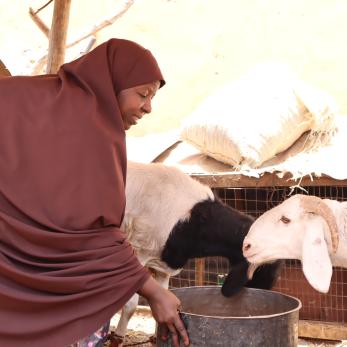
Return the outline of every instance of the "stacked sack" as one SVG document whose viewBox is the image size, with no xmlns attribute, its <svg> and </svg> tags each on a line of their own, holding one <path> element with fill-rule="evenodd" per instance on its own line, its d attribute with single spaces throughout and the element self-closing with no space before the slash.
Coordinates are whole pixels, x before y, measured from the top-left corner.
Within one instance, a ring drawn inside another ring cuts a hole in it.
<svg viewBox="0 0 347 347">
<path fill-rule="evenodd" d="M 332 137 L 336 129 L 335 122 L 336 107 L 334 101 L 327 95 L 303 82 L 286 66 L 276 63 L 269 63 L 258 66 L 240 79 L 227 85 L 201 103 L 195 111 L 184 121 L 181 133 L 181 139 L 193 145 L 203 153 L 225 163 L 240 169 L 245 168 L 258 168 L 263 163 L 289 148 L 306 132 L 308 136 L 307 145 L 302 149 L 307 150 L 320 147 Z"/>
</svg>

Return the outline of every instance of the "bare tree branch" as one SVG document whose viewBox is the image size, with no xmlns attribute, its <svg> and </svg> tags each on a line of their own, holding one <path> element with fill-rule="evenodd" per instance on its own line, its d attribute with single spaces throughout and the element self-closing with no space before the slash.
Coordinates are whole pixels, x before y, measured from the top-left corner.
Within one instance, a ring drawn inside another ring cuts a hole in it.
<svg viewBox="0 0 347 347">
<path fill-rule="evenodd" d="M 96 33 L 107 26 L 111 25 L 125 13 L 127 12 L 130 7 L 134 4 L 134 0 L 126 0 L 124 4 L 124 7 L 119 13 L 112 17 L 103 21 L 97 25 L 87 33 L 82 36 L 74 41 L 67 44 L 67 48 L 69 48 L 75 45 L 86 38 Z"/>
<path fill-rule="evenodd" d="M 37 12 L 33 12 L 35 11 L 30 7 L 29 8 L 29 14 L 31 18 L 34 22 L 45 35 L 48 39 L 49 35 L 49 29 L 46 25 L 40 18 L 37 14 Z"/>
<path fill-rule="evenodd" d="M 107 26 L 111 25 L 118 19 L 124 15 L 134 3 L 136 1 L 134 0 L 124 0 L 123 8 L 115 15 L 112 17 L 108 19 L 104 20 L 100 23 L 94 26 L 90 31 L 83 35 L 79 38 L 69 43 L 68 43 L 66 47 L 69 48 L 77 44 L 90 36 L 94 35 L 99 31 L 106 27 Z M 46 55 L 41 58 L 38 61 L 32 72 L 33 75 L 40 73 L 41 73 L 42 70 L 47 61 L 47 55 Z"/>
<path fill-rule="evenodd" d="M 36 64 L 33 69 L 31 73 L 31 75 L 37 75 L 42 73 L 44 69 L 45 65 L 47 62 L 47 55 L 45 55 L 39 59 L 36 63 Z"/>
<path fill-rule="evenodd" d="M 35 15 L 45 8 L 46 7 L 52 2 L 53 2 L 53 0 L 49 0 L 47 3 L 34 12 Z"/>
</svg>

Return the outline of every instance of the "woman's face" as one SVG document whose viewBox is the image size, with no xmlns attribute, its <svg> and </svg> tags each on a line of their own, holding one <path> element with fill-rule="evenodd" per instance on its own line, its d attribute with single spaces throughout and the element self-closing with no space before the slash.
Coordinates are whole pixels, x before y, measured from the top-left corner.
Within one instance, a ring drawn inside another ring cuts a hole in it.
<svg viewBox="0 0 347 347">
<path fill-rule="evenodd" d="M 137 124 L 137 121 L 143 117 L 146 114 L 150 113 L 152 109 L 151 106 L 151 100 L 155 95 L 160 86 L 159 80 L 154 82 L 122 90 L 118 95 L 118 100 L 125 130 L 127 130 L 133 125 Z"/>
</svg>

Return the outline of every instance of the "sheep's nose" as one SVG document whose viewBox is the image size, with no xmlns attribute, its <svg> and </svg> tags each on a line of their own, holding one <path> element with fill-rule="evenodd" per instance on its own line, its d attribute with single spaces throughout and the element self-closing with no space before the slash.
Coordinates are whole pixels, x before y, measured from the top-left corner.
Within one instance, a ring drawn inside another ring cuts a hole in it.
<svg viewBox="0 0 347 347">
<path fill-rule="evenodd" d="M 246 241 L 243 245 L 243 251 L 244 253 L 250 250 L 251 246 L 251 244 L 247 242 Z"/>
</svg>

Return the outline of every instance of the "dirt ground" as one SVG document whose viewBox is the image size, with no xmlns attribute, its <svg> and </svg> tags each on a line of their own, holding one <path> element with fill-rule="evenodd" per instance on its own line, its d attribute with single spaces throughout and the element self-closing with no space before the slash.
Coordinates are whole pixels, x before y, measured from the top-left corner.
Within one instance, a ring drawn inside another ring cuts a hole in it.
<svg viewBox="0 0 347 347">
<path fill-rule="evenodd" d="M 148 308 L 144 306 L 140 306 L 129 322 L 127 334 L 124 343 L 124 347 L 133 345 L 145 347 L 151 347 L 155 346 L 155 343 L 151 343 L 155 335 L 155 330 L 156 324 Z M 116 314 L 113 318 L 111 322 L 111 335 L 115 328 L 119 319 L 119 314 Z M 109 342 L 106 342 L 105 347 L 109 347 Z"/>
<path fill-rule="evenodd" d="M 149 347 L 153 347 L 157 345 L 151 342 L 155 334 L 155 321 L 152 316 L 149 310 L 145 307 L 140 307 L 132 318 L 129 323 L 128 330 L 124 344 L 124 347 L 132 346 Z M 309 339 L 299 338 L 298 347 L 347 347 L 347 340 L 343 342 L 341 341 L 311 340 Z M 119 318 L 118 314 L 114 316 L 111 322 L 111 331 L 114 330 Z M 106 342 L 105 347 L 109 347 L 109 342 Z"/>
</svg>

